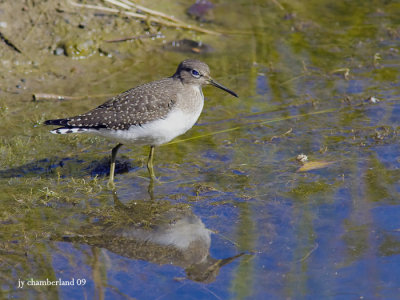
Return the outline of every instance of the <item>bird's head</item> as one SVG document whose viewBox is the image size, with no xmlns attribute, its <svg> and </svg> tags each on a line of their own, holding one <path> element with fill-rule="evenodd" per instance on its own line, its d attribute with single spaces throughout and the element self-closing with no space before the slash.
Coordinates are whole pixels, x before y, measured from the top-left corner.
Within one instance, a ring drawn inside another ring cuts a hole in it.
<svg viewBox="0 0 400 300">
<path fill-rule="evenodd" d="M 207 64 L 198 60 L 188 59 L 181 62 L 178 67 L 176 73 L 172 76 L 180 79 L 183 84 L 188 84 L 197 85 L 201 86 L 209 84 L 221 89 L 227 92 L 236 97 L 239 97 L 236 93 L 213 80 L 210 75 L 210 70 Z"/>
</svg>

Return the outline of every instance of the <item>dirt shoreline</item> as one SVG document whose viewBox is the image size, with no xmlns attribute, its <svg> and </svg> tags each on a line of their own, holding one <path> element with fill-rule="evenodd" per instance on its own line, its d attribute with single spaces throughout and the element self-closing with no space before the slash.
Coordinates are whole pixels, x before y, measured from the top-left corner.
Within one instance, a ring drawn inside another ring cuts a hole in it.
<svg viewBox="0 0 400 300">
<path fill-rule="evenodd" d="M 101 80 L 103 75 L 99 68 L 110 68 L 112 73 L 115 65 L 122 65 L 121 60 L 135 58 L 136 62 L 141 60 L 141 56 L 161 48 L 166 39 L 181 35 L 183 30 L 159 26 L 155 24 L 116 13 L 98 10 L 92 10 L 74 6 L 68 1 L 27 1 L 22 2 L 16 1 L 5 1 L 0 4 L 0 100 L 8 102 L 8 95 L 26 100 L 32 100 L 32 93 L 60 93 L 67 96 L 74 94 L 74 89 L 70 90 L 90 75 L 93 81 Z M 106 43 L 107 40 L 123 39 L 129 37 L 139 37 L 119 43 Z M 186 19 L 185 10 L 182 6 L 178 11 L 182 18 Z M 100 5 L 105 3 L 95 1 L 90 4 Z"/>
</svg>

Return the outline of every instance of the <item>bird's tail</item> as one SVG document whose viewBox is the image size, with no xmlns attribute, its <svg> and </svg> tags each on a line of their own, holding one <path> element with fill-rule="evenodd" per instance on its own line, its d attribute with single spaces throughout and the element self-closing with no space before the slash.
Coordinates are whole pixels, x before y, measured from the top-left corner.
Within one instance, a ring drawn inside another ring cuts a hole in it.
<svg viewBox="0 0 400 300">
<path fill-rule="evenodd" d="M 55 119 L 51 120 L 47 120 L 43 123 L 46 125 L 53 125 L 64 126 L 68 126 L 68 121 L 70 120 L 66 119 Z"/>
<path fill-rule="evenodd" d="M 56 134 L 62 134 L 77 133 L 81 133 L 90 131 L 92 130 L 88 128 L 70 127 L 62 127 L 50 131 L 51 133 Z"/>
<path fill-rule="evenodd" d="M 69 126 L 68 123 L 69 120 L 67 119 L 55 119 L 53 120 L 47 120 L 43 123 L 46 125 L 52 125 L 65 126 L 55 129 L 51 130 L 50 132 L 54 134 L 63 134 L 76 133 L 80 133 L 90 131 L 90 129 L 88 128 L 84 128 Z"/>
</svg>

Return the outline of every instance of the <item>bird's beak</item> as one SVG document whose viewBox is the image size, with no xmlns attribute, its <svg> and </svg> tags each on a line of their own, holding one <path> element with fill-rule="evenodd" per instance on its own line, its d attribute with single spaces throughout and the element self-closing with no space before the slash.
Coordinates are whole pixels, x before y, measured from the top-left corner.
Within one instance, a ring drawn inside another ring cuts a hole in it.
<svg viewBox="0 0 400 300">
<path fill-rule="evenodd" d="M 236 93 L 220 84 L 216 82 L 212 79 L 210 78 L 208 82 L 212 85 L 223 90 L 236 97 L 238 97 L 238 95 Z"/>
</svg>

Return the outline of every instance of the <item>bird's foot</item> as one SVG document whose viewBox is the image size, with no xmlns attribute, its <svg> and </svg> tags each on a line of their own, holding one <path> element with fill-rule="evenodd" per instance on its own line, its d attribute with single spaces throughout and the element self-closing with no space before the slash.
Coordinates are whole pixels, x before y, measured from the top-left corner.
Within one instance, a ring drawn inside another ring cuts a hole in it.
<svg viewBox="0 0 400 300">
<path fill-rule="evenodd" d="M 153 182 L 158 183 L 156 184 L 161 184 L 166 183 L 162 181 L 158 178 L 154 176 L 155 177 L 150 177 L 150 181 Z"/>
<path fill-rule="evenodd" d="M 116 187 L 114 181 L 110 179 L 107 183 L 107 188 L 110 190 L 115 190 Z"/>
</svg>

